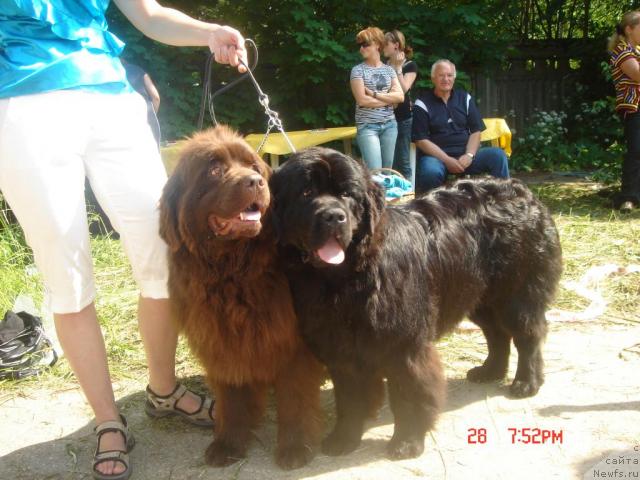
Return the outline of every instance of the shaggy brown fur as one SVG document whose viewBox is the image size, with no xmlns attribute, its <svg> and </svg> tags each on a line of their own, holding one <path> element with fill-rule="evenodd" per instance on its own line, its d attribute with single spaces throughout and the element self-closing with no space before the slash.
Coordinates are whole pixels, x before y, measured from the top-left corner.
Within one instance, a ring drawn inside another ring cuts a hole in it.
<svg viewBox="0 0 640 480">
<path fill-rule="evenodd" d="M 205 368 L 208 381 L 217 397 L 215 412 L 215 438 L 206 451 L 206 463 L 218 466 L 228 465 L 245 456 L 252 430 L 263 416 L 268 388 L 274 386 L 278 412 L 278 442 L 276 461 L 283 468 L 298 468 L 310 461 L 318 445 L 321 428 L 319 389 L 322 379 L 322 368 L 304 345 L 299 334 L 288 283 L 276 262 L 276 247 L 269 220 L 269 168 L 236 133 L 225 127 L 218 127 L 195 135 L 184 148 L 179 164 L 166 186 L 161 201 L 161 235 L 169 245 L 170 291 L 173 315 L 187 338 L 191 348 Z"/>
</svg>

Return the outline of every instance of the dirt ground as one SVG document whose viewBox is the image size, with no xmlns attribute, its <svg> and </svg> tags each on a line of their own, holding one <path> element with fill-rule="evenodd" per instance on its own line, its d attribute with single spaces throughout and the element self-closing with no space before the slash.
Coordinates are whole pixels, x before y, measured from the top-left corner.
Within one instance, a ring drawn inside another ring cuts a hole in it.
<svg viewBox="0 0 640 480">
<path fill-rule="evenodd" d="M 471 346 L 457 360 L 446 354 L 448 342 L 440 343 L 448 379 L 448 401 L 435 430 L 426 437 L 426 451 L 420 458 L 402 461 L 388 461 L 383 453 L 393 430 L 392 415 L 386 405 L 377 420 L 370 424 L 360 448 L 350 455 L 335 458 L 320 454 L 305 468 L 288 472 L 282 471 L 274 464 L 275 420 L 272 405 L 262 428 L 257 431 L 247 459 L 224 469 L 212 468 L 204 464 L 203 453 L 211 438 L 211 431 L 188 426 L 175 419 L 149 420 L 143 412 L 143 394 L 138 385 L 118 384 L 116 393 L 120 407 L 127 417 L 138 442 L 131 455 L 134 480 L 186 479 L 316 479 L 323 480 L 372 479 L 544 479 L 640 478 L 640 324 L 602 318 L 593 321 L 576 323 L 552 323 L 545 347 L 546 382 L 535 398 L 514 401 L 506 397 L 506 384 L 475 385 L 465 381 L 465 371 L 482 360 L 486 350 L 481 332 L 464 324 L 450 342 L 460 341 Z M 90 413 L 79 390 L 61 392 L 40 391 L 25 397 L 11 398 L 0 405 L 0 480 L 59 479 L 90 479 L 90 463 L 95 443 Z M 539 443 L 525 443 L 526 437 L 519 432 L 514 442 L 510 429 L 540 428 Z M 333 411 L 332 391 L 329 384 L 322 397 L 328 414 Z M 511 356 L 510 379 L 515 371 L 515 355 Z M 334 419 L 329 415 L 327 429 Z"/>
</svg>

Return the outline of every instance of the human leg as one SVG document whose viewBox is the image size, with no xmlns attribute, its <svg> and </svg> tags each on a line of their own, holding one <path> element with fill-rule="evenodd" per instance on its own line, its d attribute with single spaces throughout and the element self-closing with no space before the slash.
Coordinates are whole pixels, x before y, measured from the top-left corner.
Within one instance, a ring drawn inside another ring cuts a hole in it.
<svg viewBox="0 0 640 480">
<path fill-rule="evenodd" d="M 394 119 L 386 122 L 381 126 L 380 137 L 381 159 L 381 166 L 384 168 L 391 168 L 393 164 L 394 154 L 398 132 L 397 123 Z"/>
<path fill-rule="evenodd" d="M 623 161 L 621 181 L 621 189 L 616 202 L 616 207 L 620 207 L 625 202 L 632 202 L 633 206 L 640 206 L 640 113 L 636 113 L 627 115 L 624 120 L 624 132 L 627 150 Z"/>
<path fill-rule="evenodd" d="M 141 290 L 138 306 L 138 319 L 149 370 L 149 387 L 156 396 L 169 396 L 176 389 L 175 360 L 178 332 L 170 316 L 167 286 L 166 246 L 159 236 L 159 229 L 157 204 L 166 180 L 166 174 L 152 133 L 146 121 L 146 105 L 138 95 L 98 96 L 105 120 L 100 126 L 99 132 L 87 150 L 85 161 L 86 170 L 96 197 L 115 228 L 120 233 L 124 249 L 132 265 L 133 275 Z M 196 413 L 202 405 L 201 399 L 192 392 L 188 392 L 177 401 L 175 406 L 188 413 Z"/>
<path fill-rule="evenodd" d="M 84 197 L 84 170 L 81 158 L 88 132 L 87 123 L 83 120 L 84 102 L 77 94 L 57 93 L 15 98 L 1 103 L 0 107 L 4 112 L 0 126 L 0 188 L 22 227 L 28 243 L 33 250 L 35 262 L 42 275 L 49 307 L 53 311 L 57 335 L 72 369 L 95 416 L 97 423 L 120 421 L 108 372 L 106 351 L 93 302 L 95 293 Z M 125 450 L 124 440 L 119 433 L 108 432 L 103 435 L 100 445 L 101 450 Z M 97 467 L 103 474 L 118 474 L 125 470 L 125 466 L 119 462 L 104 462 Z"/>
<path fill-rule="evenodd" d="M 412 171 L 410 159 L 411 127 L 412 129 L 412 118 L 398 122 L 398 133 L 394 152 L 393 169 L 401 173 L 406 179 L 411 180 L 412 176 Z"/>
<path fill-rule="evenodd" d="M 447 169 L 443 162 L 435 157 L 429 156 L 422 156 L 417 160 L 416 171 L 416 186 L 415 184 L 416 193 L 425 193 L 440 186 L 445 182 L 447 174 Z"/>
<path fill-rule="evenodd" d="M 495 147 L 482 147 L 477 152 L 470 166 L 465 170 L 465 174 L 475 175 L 476 174 L 487 173 L 497 178 L 509 178 L 508 158 L 505 152 L 501 148 Z"/>
<path fill-rule="evenodd" d="M 379 135 L 380 133 L 380 128 L 378 124 L 366 124 L 357 126 L 357 131 L 356 140 L 363 160 L 369 169 L 376 169 L 382 167 L 382 155 Z"/>
<path fill-rule="evenodd" d="M 121 421 L 116 404 L 107 363 L 107 357 L 104 340 L 99 324 L 94 304 L 92 303 L 79 312 L 63 314 L 54 314 L 54 321 L 58 338 L 68 361 L 95 416 L 96 426 L 111 421 Z M 100 441 L 100 451 L 104 452 L 117 450 L 126 451 L 125 440 L 119 432 L 104 432 Z M 108 475 L 116 475 L 121 473 L 127 468 L 123 463 L 116 461 L 100 463 L 96 468 L 99 472 Z"/>
</svg>

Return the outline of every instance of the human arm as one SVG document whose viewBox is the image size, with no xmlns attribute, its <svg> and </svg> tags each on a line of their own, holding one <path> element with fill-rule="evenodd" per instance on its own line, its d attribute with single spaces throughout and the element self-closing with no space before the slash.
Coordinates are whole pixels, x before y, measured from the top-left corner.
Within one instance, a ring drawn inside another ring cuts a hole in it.
<svg viewBox="0 0 640 480">
<path fill-rule="evenodd" d="M 624 74 L 632 80 L 636 82 L 640 82 L 640 64 L 635 57 L 630 56 L 624 59 L 620 65 L 620 68 Z"/>
<path fill-rule="evenodd" d="M 155 85 L 148 74 L 145 73 L 143 77 L 144 85 L 147 92 L 151 100 L 153 107 L 154 112 L 157 113 L 159 109 L 160 103 L 160 96 L 158 91 Z"/>
<path fill-rule="evenodd" d="M 385 93 L 386 92 L 377 92 L 374 98 L 381 101 L 385 104 L 398 104 L 404 102 L 404 93 L 396 76 L 391 81 L 390 91 Z"/>
<path fill-rule="evenodd" d="M 367 95 L 365 89 L 364 82 L 362 78 L 353 78 L 350 82 L 352 93 L 356 102 L 360 107 L 375 108 L 383 107 L 387 105 L 387 104 L 377 99 L 372 96 Z"/>
<path fill-rule="evenodd" d="M 473 159 L 468 153 L 475 155 L 480 146 L 481 138 L 481 132 L 486 129 L 486 127 L 480 113 L 476 103 L 472 96 L 467 93 L 467 108 L 466 127 L 468 128 L 469 136 L 465 149 L 465 153 L 458 158 L 459 162 L 463 165 L 466 170 L 471 164 Z"/>
<path fill-rule="evenodd" d="M 479 148 L 480 144 L 481 132 L 477 131 L 470 135 L 467 144 L 465 153 L 458 158 L 458 162 L 466 169 L 470 166 L 474 158 L 469 155 L 469 153 L 475 156 Z"/>
<path fill-rule="evenodd" d="M 238 31 L 230 27 L 199 21 L 177 10 L 159 5 L 156 0 L 113 0 L 116 5 L 135 27 L 145 35 L 157 41 L 174 46 L 208 46 L 213 53 L 217 62 L 237 67 L 242 72 L 246 70 L 239 63 L 239 59 L 247 63 L 246 51 L 244 47 L 244 38 Z"/>
<path fill-rule="evenodd" d="M 395 71 L 397 75 L 398 81 L 403 92 L 405 93 L 411 89 L 417 77 L 417 71 L 409 71 L 403 74 L 403 67 L 405 60 L 405 53 L 401 51 L 397 51 L 389 60 L 389 64 Z M 407 65 L 411 65 L 415 68 L 415 62 L 408 62 Z"/>
<path fill-rule="evenodd" d="M 445 152 L 435 143 L 431 139 L 431 123 L 429 115 L 425 105 L 422 100 L 418 100 L 414 106 L 413 111 L 412 134 L 411 133 L 412 140 L 420 151 L 427 155 L 437 158 L 443 162 L 449 172 L 454 173 L 462 173 L 465 169 L 456 158 L 450 156 Z"/>
</svg>

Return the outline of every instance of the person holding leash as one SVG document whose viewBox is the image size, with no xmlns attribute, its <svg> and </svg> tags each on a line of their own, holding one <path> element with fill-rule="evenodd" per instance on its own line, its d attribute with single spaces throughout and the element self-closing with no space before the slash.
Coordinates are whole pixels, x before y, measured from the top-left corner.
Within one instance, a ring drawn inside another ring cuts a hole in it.
<svg viewBox="0 0 640 480">
<path fill-rule="evenodd" d="M 106 351 L 94 304 L 96 295 L 84 197 L 84 178 L 88 177 L 99 201 L 120 235 L 139 288 L 138 320 L 149 369 L 146 411 L 153 416 L 177 414 L 198 425 L 212 425 L 213 400 L 199 396 L 177 383 L 175 375 L 175 356 L 178 334 L 169 313 L 167 278 L 166 246 L 158 234 L 158 201 L 167 178 L 151 128 L 148 124 L 146 101 L 131 88 L 119 57 L 125 45 L 110 31 L 104 16 L 110 0 L 2 0 L 0 6 L 0 188 L 25 233 L 45 285 L 45 291 L 63 350 L 95 415 L 98 443 L 93 463 L 93 476 L 98 479 L 127 479 L 131 473 L 128 454 L 134 443 L 124 418 L 118 412 L 109 373 Z M 177 46 L 208 46 L 218 62 L 245 70 L 239 61 L 247 62 L 243 36 L 234 28 L 196 20 L 177 10 L 161 6 L 154 0 L 113 0 L 116 5 L 140 32 L 159 42 Z"/>
</svg>

